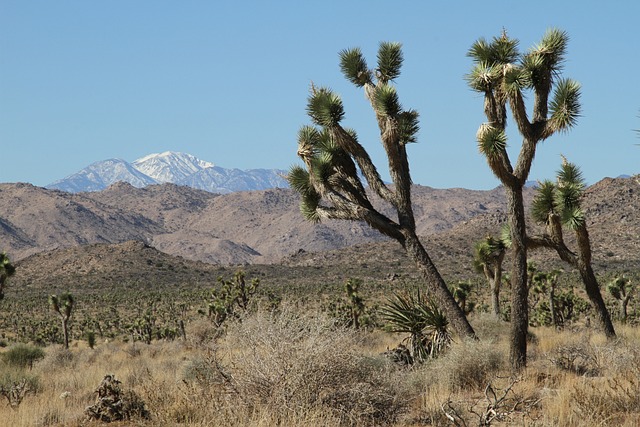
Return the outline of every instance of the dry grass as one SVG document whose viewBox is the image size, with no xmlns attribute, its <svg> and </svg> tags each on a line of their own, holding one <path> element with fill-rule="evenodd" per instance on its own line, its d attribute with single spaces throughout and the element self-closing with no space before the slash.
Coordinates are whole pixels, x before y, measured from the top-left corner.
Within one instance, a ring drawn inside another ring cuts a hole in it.
<svg viewBox="0 0 640 427">
<path fill-rule="evenodd" d="M 588 330 L 566 331 L 538 328 L 534 332 L 538 340 L 531 347 L 529 368 L 517 377 L 511 377 L 506 364 L 508 352 L 504 324 L 486 316 L 473 321 L 483 339 L 479 342 L 458 342 L 442 357 L 411 369 L 402 369 L 391 365 L 378 355 L 387 347 L 395 344 L 399 337 L 380 332 L 370 333 L 336 329 L 328 319 L 285 309 L 279 316 L 257 313 L 229 326 L 225 335 L 212 342 L 213 328 L 201 322 L 190 325 L 187 342 L 155 342 L 151 345 L 123 343 L 100 344 L 94 350 L 79 346 L 67 351 L 55 346 L 46 348 L 46 356 L 29 371 L 11 371 L 13 375 L 36 378 L 37 388 L 14 410 L 5 402 L 0 402 L 1 425 L 22 426 L 65 426 L 100 425 L 85 420 L 84 410 L 95 401 L 94 390 L 106 373 L 114 373 L 124 389 L 134 390 L 145 402 L 152 420 L 132 420 L 122 425 L 163 426 L 167 425 L 252 427 L 256 426 L 367 426 L 468 425 L 589 426 L 636 426 L 640 420 L 640 334 L 635 328 L 618 326 L 620 340 L 607 343 L 600 334 Z M 562 359 L 577 353 L 575 362 L 585 364 L 585 369 L 574 369 Z M 0 365 L 0 375 L 10 367 Z"/>
</svg>

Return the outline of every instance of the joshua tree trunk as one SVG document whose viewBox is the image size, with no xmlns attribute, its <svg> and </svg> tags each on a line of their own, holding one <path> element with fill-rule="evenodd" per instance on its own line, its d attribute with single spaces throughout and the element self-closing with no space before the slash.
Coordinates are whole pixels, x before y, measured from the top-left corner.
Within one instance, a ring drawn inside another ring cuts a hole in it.
<svg viewBox="0 0 640 427">
<path fill-rule="evenodd" d="M 68 318 L 62 317 L 61 319 L 63 332 L 63 336 L 65 349 L 69 349 L 69 344 L 68 325 Z"/>
<path fill-rule="evenodd" d="M 522 186 L 506 189 L 509 214 L 509 222 L 511 233 L 511 247 L 513 260 L 512 271 L 511 307 L 510 350 L 510 358 L 512 369 L 516 371 L 520 370 L 526 366 L 528 325 L 528 287 L 526 233 L 524 218 L 525 218 L 522 191 Z"/>
<path fill-rule="evenodd" d="M 630 299 L 629 295 L 620 301 L 621 311 L 621 319 L 622 323 L 626 323 L 626 322 L 628 315 L 628 303 Z"/>
<path fill-rule="evenodd" d="M 560 327 L 559 322 L 558 316 L 555 305 L 555 282 L 552 282 L 548 285 L 550 286 L 549 291 L 549 306 L 553 324 L 556 329 Z"/>
<path fill-rule="evenodd" d="M 578 247 L 578 256 L 568 249 L 564 242 L 562 228 L 558 214 L 552 214 L 548 216 L 547 232 L 546 236 L 529 238 L 529 246 L 533 248 L 540 247 L 554 248 L 558 254 L 559 258 L 578 269 L 580 275 L 584 285 L 586 293 L 596 312 L 598 320 L 603 331 L 608 339 L 613 339 L 617 336 L 609 313 L 601 294 L 599 285 L 596 277 L 591 265 L 591 249 L 588 231 L 584 223 L 576 227 L 575 231 Z"/>
<path fill-rule="evenodd" d="M 579 249 L 578 267 L 587 295 L 596 311 L 600 323 L 607 338 L 612 339 L 617 337 L 607 308 L 600 292 L 599 286 L 593 270 L 591 266 L 591 249 L 589 235 L 586 226 L 582 225 L 575 230 Z"/>
<path fill-rule="evenodd" d="M 446 284 L 421 243 L 414 233 L 406 233 L 406 238 L 401 243 L 410 258 L 413 260 L 428 286 L 429 293 L 434 297 L 442 311 L 446 313 L 454 329 L 458 335 L 476 338 L 475 334 L 464 313 L 453 297 Z"/>
</svg>

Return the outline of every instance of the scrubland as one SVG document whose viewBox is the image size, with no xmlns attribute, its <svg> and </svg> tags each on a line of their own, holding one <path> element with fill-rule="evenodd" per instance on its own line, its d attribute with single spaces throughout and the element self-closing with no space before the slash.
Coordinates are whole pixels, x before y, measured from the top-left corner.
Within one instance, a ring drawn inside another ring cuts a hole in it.
<svg viewBox="0 0 640 427">
<path fill-rule="evenodd" d="M 471 321 L 481 339 L 472 343 L 458 340 L 441 356 L 413 366 L 400 366 L 381 354 L 397 345 L 403 336 L 379 330 L 355 330 L 336 326 L 335 321 L 320 312 L 284 304 L 276 313 L 259 310 L 227 322 L 221 331 L 204 317 L 188 323 L 186 339 L 151 342 L 98 342 L 92 349 L 83 341 L 73 341 L 69 351 L 55 344 L 44 348 L 44 357 L 30 366 L 18 367 L 5 360 L 0 367 L 3 390 L 7 391 L 22 378 L 29 390 L 19 404 L 10 406 L 8 397 L 0 406 L 2 426 L 76 426 L 104 424 L 87 418 L 86 408 L 96 402 L 96 388 L 106 374 L 116 375 L 122 389 L 138 396 L 149 416 L 143 417 L 134 410 L 126 415 L 130 418 L 110 425 L 171 426 L 423 426 L 427 425 L 636 426 L 640 421 L 640 333 L 635 327 L 617 325 L 619 338 L 608 342 L 596 330 L 577 323 L 560 331 L 544 327 L 532 328 L 528 368 L 515 376 L 508 371 L 508 324 L 487 314 L 471 314 Z"/>
</svg>

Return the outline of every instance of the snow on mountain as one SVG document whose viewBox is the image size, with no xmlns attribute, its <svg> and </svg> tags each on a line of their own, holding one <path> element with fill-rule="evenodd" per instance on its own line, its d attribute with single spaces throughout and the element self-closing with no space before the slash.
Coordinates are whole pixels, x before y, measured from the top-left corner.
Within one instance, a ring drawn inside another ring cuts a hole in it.
<svg viewBox="0 0 640 427">
<path fill-rule="evenodd" d="M 284 177 L 286 172 L 281 170 L 259 169 L 253 169 L 244 171 L 237 169 L 226 169 L 218 166 L 214 166 L 197 172 L 176 183 L 188 186 L 198 189 L 221 194 L 239 191 L 261 190 L 271 188 L 285 188 L 289 185 Z"/>
<path fill-rule="evenodd" d="M 213 163 L 201 160 L 190 154 L 177 152 L 168 151 L 161 153 L 151 154 L 136 160 L 132 164 L 136 169 L 161 183 L 177 183 L 193 174 L 198 172 L 204 169 L 214 167 Z"/>
<path fill-rule="evenodd" d="M 140 188 L 152 184 L 157 184 L 158 182 L 149 176 L 139 171 L 126 161 L 119 159 L 109 159 L 94 163 L 78 172 L 60 180 L 53 182 L 45 187 L 49 189 L 56 189 L 68 192 L 77 192 L 100 191 L 119 181 L 125 181 L 136 187 Z"/>
<path fill-rule="evenodd" d="M 227 169 L 217 166 L 210 162 L 199 159 L 189 154 L 169 151 L 162 153 L 149 155 L 136 160 L 132 164 L 116 158 L 95 163 L 73 175 L 48 185 L 46 188 L 63 190 L 69 192 L 100 191 L 119 181 L 127 182 L 136 187 L 143 187 L 151 184 L 166 183 L 171 183 L 188 186 L 210 192 L 222 194 L 238 191 L 260 190 L 278 187 L 288 187 L 284 171 L 272 169 L 255 169 L 243 171 L 239 169 Z"/>
</svg>

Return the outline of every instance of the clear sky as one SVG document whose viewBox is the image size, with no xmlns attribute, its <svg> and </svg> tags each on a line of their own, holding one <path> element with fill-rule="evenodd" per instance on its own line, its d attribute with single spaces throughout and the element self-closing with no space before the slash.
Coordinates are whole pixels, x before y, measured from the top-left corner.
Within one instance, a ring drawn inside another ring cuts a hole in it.
<svg viewBox="0 0 640 427">
<path fill-rule="evenodd" d="M 296 133 L 301 125 L 310 123 L 304 112 L 310 83 L 330 87 L 343 96 L 346 112 L 344 125 L 356 129 L 384 176 L 388 176 L 372 113 L 361 91 L 345 81 L 338 68 L 338 51 L 360 46 L 373 66 L 379 41 L 395 41 L 403 43 L 405 62 L 397 87 L 403 107 L 417 109 L 421 115 L 420 143 L 409 146 L 413 182 L 438 188 L 490 189 L 498 185 L 476 148 L 475 133 L 482 120 L 482 97 L 468 88 L 463 78 L 472 65 L 465 52 L 477 38 L 498 36 L 504 27 L 511 36 L 519 39 L 523 50 L 535 45 L 550 26 L 567 31 L 571 38 L 563 75 L 582 83 L 582 116 L 572 132 L 552 137 L 539 147 L 530 180 L 552 178 L 560 163 L 559 153 L 581 166 L 590 185 L 604 177 L 640 173 L 640 139 L 634 129 L 640 128 L 640 26 L 640 3 L 636 0 L 604 1 L 383 1 L 379 0 L 355 1 L 164 1 L 160 0 L 58 1 L 0 0 L 0 182 L 30 182 L 41 187 L 98 161 L 116 157 L 131 161 L 148 154 L 170 150 L 186 152 L 226 168 L 282 168 L 296 163 Z M 520 144 L 517 134 L 510 134 L 509 145 L 515 150 Z"/>
</svg>

